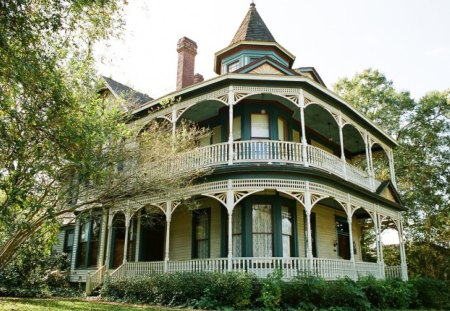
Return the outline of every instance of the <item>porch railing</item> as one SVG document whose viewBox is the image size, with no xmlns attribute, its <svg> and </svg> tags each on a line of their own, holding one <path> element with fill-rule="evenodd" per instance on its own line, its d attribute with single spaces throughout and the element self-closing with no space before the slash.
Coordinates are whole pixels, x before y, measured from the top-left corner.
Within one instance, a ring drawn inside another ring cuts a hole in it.
<svg viewBox="0 0 450 311">
<path fill-rule="evenodd" d="M 401 266 L 385 266 L 385 277 L 388 278 L 401 278 Z"/>
<path fill-rule="evenodd" d="M 93 273 L 92 274 L 88 273 L 86 279 L 86 295 L 88 296 L 92 294 L 93 290 L 94 290 L 100 286 L 103 282 L 106 271 L 106 266 L 104 265 L 101 267 Z"/>
<path fill-rule="evenodd" d="M 346 277 L 355 278 L 362 276 L 372 275 L 377 278 L 382 278 L 382 267 L 378 263 L 356 262 L 354 267 L 352 262 L 348 260 L 320 258 L 309 259 L 304 257 L 292 258 L 271 257 L 265 258 L 241 257 L 235 258 L 230 261 L 226 258 L 197 259 L 187 260 L 171 260 L 167 262 L 167 268 L 166 272 L 172 273 L 177 272 L 198 272 L 202 271 L 223 273 L 228 271 L 245 272 L 251 273 L 261 278 L 264 278 L 278 270 L 281 272 L 284 279 L 291 279 L 297 276 L 302 276 L 311 275 L 330 280 Z M 129 262 L 125 263 L 113 272 L 109 277 L 113 278 L 129 277 L 156 273 L 164 273 L 164 261 L 158 262 Z"/>
<path fill-rule="evenodd" d="M 300 143 L 281 141 L 257 140 L 249 141 L 237 141 L 232 143 L 232 155 L 231 160 L 233 164 L 246 163 L 287 163 L 299 165 L 309 165 L 321 169 L 339 176 L 349 181 L 367 189 L 372 190 L 372 184 L 376 187 L 380 182 L 369 177 L 367 173 L 335 156 L 315 146 L 307 145 L 305 149 L 306 155 L 303 154 L 302 146 Z M 201 147 L 179 156 L 176 160 L 169 163 L 170 168 L 177 172 L 197 169 L 227 164 L 230 160 L 228 143 L 221 143 L 208 146 Z"/>
</svg>

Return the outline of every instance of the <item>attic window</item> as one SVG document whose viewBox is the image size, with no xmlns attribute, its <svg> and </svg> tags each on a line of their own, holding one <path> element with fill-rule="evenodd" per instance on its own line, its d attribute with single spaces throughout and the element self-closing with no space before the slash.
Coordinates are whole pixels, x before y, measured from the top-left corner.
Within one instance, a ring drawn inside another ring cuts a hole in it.
<svg viewBox="0 0 450 311">
<path fill-rule="evenodd" d="M 240 68 L 239 64 L 239 61 L 236 61 L 227 65 L 227 72 L 233 72 Z"/>
</svg>

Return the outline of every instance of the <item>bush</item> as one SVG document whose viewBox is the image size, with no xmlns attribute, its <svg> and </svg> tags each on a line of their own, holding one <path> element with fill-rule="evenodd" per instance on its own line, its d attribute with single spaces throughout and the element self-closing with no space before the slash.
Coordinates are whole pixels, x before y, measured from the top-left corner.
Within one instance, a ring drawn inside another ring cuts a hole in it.
<svg viewBox="0 0 450 311">
<path fill-rule="evenodd" d="M 187 272 L 185 273 L 178 273 L 157 275 L 157 274 L 139 277 L 125 278 L 111 280 L 107 279 L 101 291 L 102 296 L 108 299 L 137 303 L 161 304 L 167 306 L 184 306 L 213 309 L 229 307 L 241 309 L 250 305 L 252 293 L 253 276 L 245 273 L 226 273 L 228 274 L 200 272 L 196 273 Z"/>
<path fill-rule="evenodd" d="M 323 298 L 323 294 L 327 285 L 326 281 L 320 278 L 313 276 L 304 276 L 295 278 L 290 282 L 284 284 L 282 294 L 282 300 L 286 307 L 287 306 L 298 307 L 305 310 L 314 309 L 314 307 L 322 305 Z"/>
<path fill-rule="evenodd" d="M 440 280 L 423 277 L 418 277 L 411 280 L 410 282 L 417 293 L 417 298 L 413 305 L 415 307 L 423 307 L 430 308 L 443 309 L 447 310 L 450 309 L 450 284 L 444 281 Z"/>
<path fill-rule="evenodd" d="M 323 307 L 342 307 L 346 308 L 350 310 L 366 310 L 371 308 L 370 304 L 365 294 L 361 288 L 352 280 L 348 278 L 327 282 L 327 286 L 325 286 L 325 290 L 323 294 L 322 301 Z"/>
<path fill-rule="evenodd" d="M 376 308 L 383 309 L 387 307 L 386 301 L 386 297 L 388 288 L 385 280 L 378 280 L 372 276 L 362 277 L 357 283 L 365 294 L 368 300 L 372 306 Z"/>
<path fill-rule="evenodd" d="M 408 308 L 416 299 L 417 293 L 410 282 L 406 282 L 399 279 L 388 279 L 384 281 L 386 286 L 385 301 L 386 307 L 391 308 L 399 308 L 397 309 Z"/>
<path fill-rule="evenodd" d="M 5 268 L 0 271 L 0 296 L 23 297 L 43 297 L 55 295 L 60 296 L 78 296 L 79 292 L 70 285 L 67 271 L 68 265 L 68 261 L 65 254 L 61 254 L 37 255 L 30 251 L 29 253 L 21 254 L 11 263 Z"/>
</svg>

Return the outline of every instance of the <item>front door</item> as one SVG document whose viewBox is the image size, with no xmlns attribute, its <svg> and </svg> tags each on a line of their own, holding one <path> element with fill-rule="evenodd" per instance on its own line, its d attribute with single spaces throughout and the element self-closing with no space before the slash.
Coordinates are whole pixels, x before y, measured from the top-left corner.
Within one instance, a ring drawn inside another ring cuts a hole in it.
<svg viewBox="0 0 450 311">
<path fill-rule="evenodd" d="M 125 218 L 123 214 L 119 214 L 115 216 L 113 223 L 113 233 L 112 231 L 113 236 L 112 255 L 112 269 L 119 267 L 123 262 L 124 249 L 125 241 Z"/>
<path fill-rule="evenodd" d="M 336 226 L 337 234 L 338 240 L 337 238 L 338 246 L 337 244 L 338 250 L 337 249 L 339 258 L 344 259 L 350 259 L 350 251 L 349 230 L 349 226 L 347 222 L 347 221 L 342 218 L 336 218 Z"/>
</svg>

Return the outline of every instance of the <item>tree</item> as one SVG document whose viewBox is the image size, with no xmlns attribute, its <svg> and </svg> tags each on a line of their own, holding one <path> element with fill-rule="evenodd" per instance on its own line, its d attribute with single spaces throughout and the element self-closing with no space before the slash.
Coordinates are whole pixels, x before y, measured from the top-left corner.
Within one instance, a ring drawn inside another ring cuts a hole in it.
<svg viewBox="0 0 450 311">
<path fill-rule="evenodd" d="M 436 91 L 427 94 L 419 100 L 412 99 L 408 92 L 399 92 L 394 89 L 393 82 L 376 70 L 368 69 L 356 75 L 351 79 L 345 78 L 337 82 L 334 87 L 337 93 L 354 105 L 382 128 L 387 130 L 397 141 L 399 145 L 394 151 L 396 176 L 400 194 L 408 210 L 405 214 L 405 229 L 409 245 L 408 252 L 409 261 L 413 262 L 416 256 L 423 256 L 421 250 L 427 249 L 422 245 L 428 245 L 430 249 L 437 250 L 450 249 L 450 228 L 449 224 L 450 206 L 449 202 L 450 158 L 449 148 L 450 144 L 450 90 L 440 92 Z M 410 266 L 410 273 L 415 274 L 422 274 L 420 267 Z M 421 245 L 416 250 L 413 245 Z"/>
<path fill-rule="evenodd" d="M 97 94 L 98 82 L 93 66 L 92 45 L 119 32 L 123 23 L 120 15 L 123 2 L 116 0 L 89 1 L 79 0 L 0 1 L 0 128 L 0 270 L 12 261 L 22 245 L 33 236 L 54 232 L 60 216 L 78 209 L 84 209 L 111 204 L 126 197 L 131 198 L 144 194 L 149 195 L 182 189 L 204 171 L 174 171 L 168 169 L 168 164 L 176 159 L 181 152 L 192 149 L 196 140 L 203 132 L 187 124 L 180 125 L 174 135 L 163 124 L 151 123 L 142 131 L 137 132 L 117 105 L 102 98 Z"/>
</svg>

